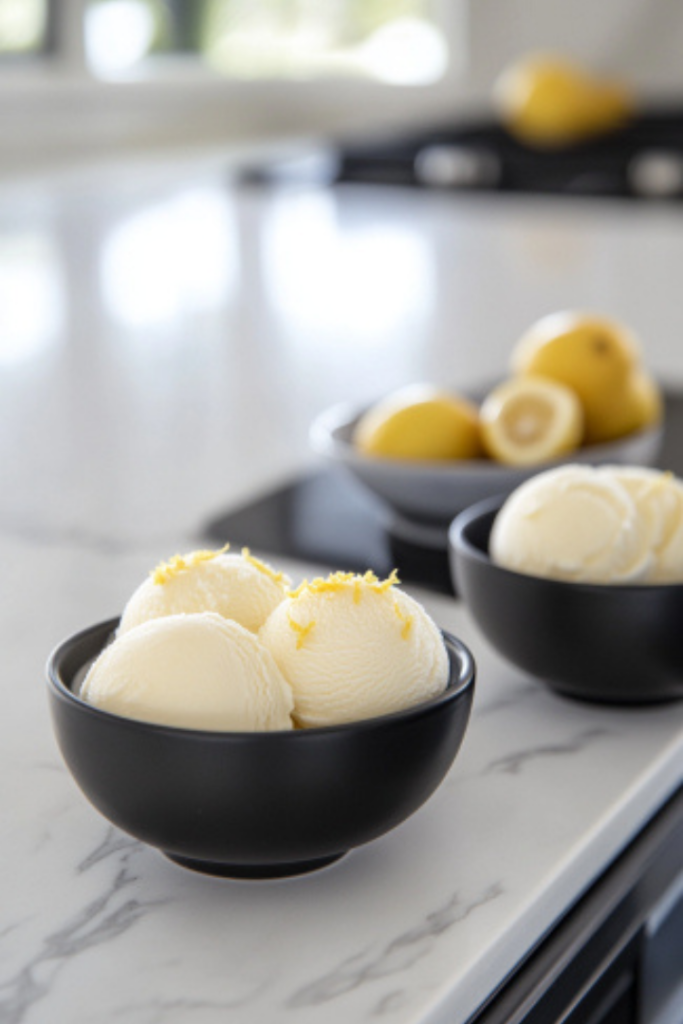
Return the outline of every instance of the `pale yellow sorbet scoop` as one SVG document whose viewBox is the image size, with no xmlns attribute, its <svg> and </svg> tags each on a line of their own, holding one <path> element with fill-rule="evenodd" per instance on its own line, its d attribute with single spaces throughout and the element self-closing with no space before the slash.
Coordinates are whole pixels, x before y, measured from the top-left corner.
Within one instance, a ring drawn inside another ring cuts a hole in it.
<svg viewBox="0 0 683 1024">
<path fill-rule="evenodd" d="M 616 583 L 639 582 L 645 578 L 652 564 L 651 533 L 628 490 L 617 479 L 590 466 L 572 464 L 541 473 L 518 487 L 506 501 L 496 517 L 490 539 L 491 558 L 503 567 L 526 574 L 579 582 Z"/>
<path fill-rule="evenodd" d="M 277 572 L 264 562 L 252 556 L 246 547 L 239 555 L 225 551 L 195 551 L 185 555 L 177 555 L 157 567 L 132 595 L 123 612 L 119 632 L 123 633 L 145 621 L 167 615 L 211 611 L 236 622 L 255 633 L 271 612 L 284 598 L 291 581 L 281 572 Z"/>
<path fill-rule="evenodd" d="M 85 679 L 80 694 L 84 699 L 103 710 L 130 718 L 178 727 L 222 731 L 261 731 L 292 729 L 293 694 L 271 655 L 252 632 L 214 612 L 161 616 L 119 634 L 94 662 Z"/>
<path fill-rule="evenodd" d="M 326 726 L 360 720 L 401 710 L 431 698 L 445 689 L 449 674 L 448 656 L 441 633 L 422 606 L 395 586 L 395 575 L 381 582 L 371 571 L 362 576 L 342 572 L 304 583 L 273 611 L 259 635 L 294 691 L 296 723 L 306 727 Z"/>
</svg>

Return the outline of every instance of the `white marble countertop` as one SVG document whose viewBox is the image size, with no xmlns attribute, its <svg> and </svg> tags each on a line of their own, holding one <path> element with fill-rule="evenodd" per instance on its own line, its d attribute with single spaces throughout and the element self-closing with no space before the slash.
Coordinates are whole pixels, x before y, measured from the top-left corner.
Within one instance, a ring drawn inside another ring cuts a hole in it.
<svg viewBox="0 0 683 1024">
<path fill-rule="evenodd" d="M 514 339 L 540 314 L 565 306 L 591 306 L 622 316 L 642 337 L 651 366 L 671 383 L 683 382 L 682 312 L 675 275 L 664 272 L 683 260 L 683 210 L 608 203 L 461 199 L 366 189 L 240 194 L 213 168 L 165 176 L 158 168 L 129 177 L 112 174 L 8 186 L 0 191 L 0 588 L 3 712 L 0 716 L 0 1021 L 4 1024 L 128 1024 L 358 1022 L 380 1018 L 400 1024 L 462 1023 L 673 792 L 683 776 L 683 708 L 612 709 L 566 701 L 512 670 L 490 651 L 459 602 L 416 591 L 439 624 L 461 636 L 474 650 L 480 670 L 472 721 L 459 756 L 439 791 L 406 824 L 322 871 L 299 879 L 258 883 L 214 880 L 184 870 L 115 831 L 86 803 L 63 766 L 50 729 L 43 679 L 46 654 L 65 634 L 117 613 L 131 590 L 159 558 L 192 545 L 207 518 L 313 463 L 306 436 L 311 416 L 335 400 L 369 397 L 416 378 L 470 383 L 503 369 Z M 296 578 L 308 567 L 290 564 Z"/>
</svg>

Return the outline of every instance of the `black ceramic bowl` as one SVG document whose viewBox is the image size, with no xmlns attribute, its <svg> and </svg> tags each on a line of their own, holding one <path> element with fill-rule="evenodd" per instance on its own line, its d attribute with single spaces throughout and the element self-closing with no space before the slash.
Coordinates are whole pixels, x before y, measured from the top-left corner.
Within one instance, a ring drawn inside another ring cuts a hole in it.
<svg viewBox="0 0 683 1024">
<path fill-rule="evenodd" d="M 449 552 L 451 571 L 460 593 L 479 627 L 494 648 L 517 667 L 547 683 L 551 688 L 573 697 L 609 703 L 649 703 L 683 697 L 683 585 L 601 585 L 557 581 L 525 575 L 495 565 L 489 555 L 489 538 L 494 519 L 505 498 L 501 497 L 480 502 L 458 515 L 449 529 Z"/>
<path fill-rule="evenodd" d="M 57 740 L 64 758 L 77 783 L 94 806 L 116 826 L 185 866 L 232 877 L 275 877 L 302 873 L 329 864 L 351 849 L 383 835 L 417 810 L 439 785 L 459 750 L 468 722 L 474 690 L 475 664 L 469 651 L 460 641 L 444 633 L 450 664 L 449 686 L 443 694 L 412 709 L 348 725 L 281 732 L 246 733 L 198 731 L 140 722 L 108 713 L 81 700 L 74 691 L 81 673 L 111 638 L 117 619 L 93 626 L 65 641 L 51 654 L 47 669 L 50 706 Z"/>
</svg>

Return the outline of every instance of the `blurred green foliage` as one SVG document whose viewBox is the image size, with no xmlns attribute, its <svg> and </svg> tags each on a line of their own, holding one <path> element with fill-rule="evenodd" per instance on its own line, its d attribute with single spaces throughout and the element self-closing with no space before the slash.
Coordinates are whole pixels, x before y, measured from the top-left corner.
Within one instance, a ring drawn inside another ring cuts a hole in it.
<svg viewBox="0 0 683 1024">
<path fill-rule="evenodd" d="M 242 71 L 253 58 L 255 73 L 286 70 L 288 63 L 296 64 L 296 53 L 287 58 L 289 42 L 300 50 L 304 39 L 310 52 L 316 49 L 322 55 L 358 45 L 380 28 L 400 18 L 410 17 L 429 18 L 431 0 L 90 0 L 91 8 L 118 3 L 136 4 L 147 9 L 154 22 L 154 30 L 149 49 L 149 54 L 194 53 L 229 72 L 231 55 Z"/>
<path fill-rule="evenodd" d="M 47 0 L 0 0 L 0 55 L 41 53 L 46 47 L 47 39 L 48 9 Z"/>
</svg>

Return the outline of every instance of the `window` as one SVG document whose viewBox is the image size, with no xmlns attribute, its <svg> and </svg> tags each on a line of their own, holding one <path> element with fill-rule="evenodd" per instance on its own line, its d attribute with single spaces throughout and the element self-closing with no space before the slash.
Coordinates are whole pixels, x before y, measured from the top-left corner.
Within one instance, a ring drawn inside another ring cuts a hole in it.
<svg viewBox="0 0 683 1024">
<path fill-rule="evenodd" d="M 452 106 L 454 82 L 461 67 L 464 0 L 0 0 L 0 134 L 5 143 L 0 169 L 36 156 L 65 158 L 82 153 L 97 154 L 142 147 L 212 145 L 315 134 L 361 131 L 375 125 L 387 128 L 422 117 L 433 118 Z"/>
<path fill-rule="evenodd" d="M 349 0 L 345 4 L 310 0 L 116 0 L 89 0 L 85 15 L 86 55 L 93 73 L 106 76 L 139 68 L 165 55 L 191 55 L 200 63 L 223 77 L 246 79 L 281 78 L 307 79 L 334 74 L 373 78 L 399 84 L 427 84 L 442 78 L 448 64 L 448 44 L 443 31 L 435 19 L 431 0 Z"/>
</svg>

